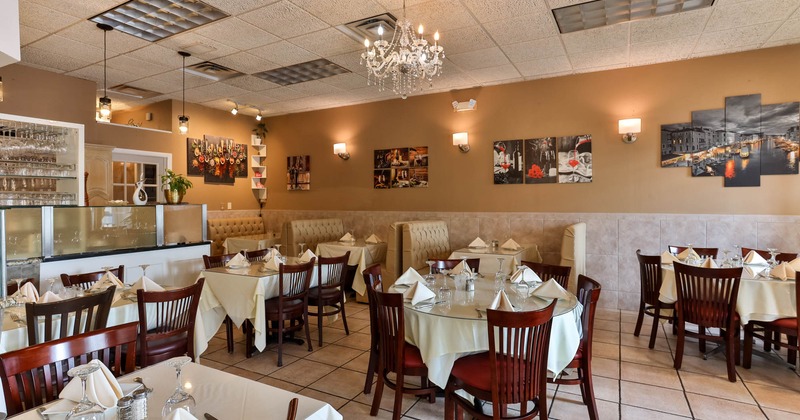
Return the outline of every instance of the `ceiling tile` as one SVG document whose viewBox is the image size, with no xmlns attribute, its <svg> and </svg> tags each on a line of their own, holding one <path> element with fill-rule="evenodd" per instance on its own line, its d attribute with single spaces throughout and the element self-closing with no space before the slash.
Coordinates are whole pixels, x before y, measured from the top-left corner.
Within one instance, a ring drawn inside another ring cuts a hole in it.
<svg viewBox="0 0 800 420">
<path fill-rule="evenodd" d="M 351 53 L 340 54 L 332 57 L 328 57 L 328 59 L 336 64 L 345 68 L 355 73 L 360 74 L 366 76 L 367 72 L 365 64 L 361 63 L 361 51 L 349 52 Z"/>
<path fill-rule="evenodd" d="M 447 30 L 476 25 L 477 23 L 470 13 L 456 2 L 449 0 L 434 0 L 421 4 L 407 6 L 407 16 L 415 30 L 421 23 L 425 30 L 425 34 L 430 38 L 434 32 L 438 31 L 442 32 Z M 402 7 L 401 9 L 393 10 L 392 14 L 399 19 L 403 17 Z"/>
<path fill-rule="evenodd" d="M 467 75 L 476 81 L 483 84 L 493 83 L 497 83 L 514 79 L 517 80 L 517 79 L 521 80 L 522 76 L 513 65 L 509 64 L 501 66 L 493 67 L 468 71 Z"/>
<path fill-rule="evenodd" d="M 566 56 L 562 56 L 558 57 L 552 57 L 516 64 L 516 66 L 522 75 L 526 77 L 539 77 L 552 74 L 570 72 L 572 69 L 570 62 Z"/>
<path fill-rule="evenodd" d="M 623 65 L 627 63 L 629 54 L 627 45 L 608 50 L 590 51 L 580 53 L 570 54 L 570 60 L 574 70 L 603 67 L 618 65 Z"/>
<path fill-rule="evenodd" d="M 234 17 L 231 17 L 202 26 L 195 31 L 198 34 L 237 49 L 243 51 L 269 44 L 281 40 L 276 36 L 242 20 Z"/>
<path fill-rule="evenodd" d="M 186 101 L 195 103 L 218 99 L 223 97 L 227 97 L 247 93 L 247 91 L 224 83 L 214 83 L 193 88 L 187 88 L 186 93 Z"/>
<path fill-rule="evenodd" d="M 383 6 L 372 0 L 327 0 L 323 1 L 315 0 L 293 0 L 292 2 L 315 16 L 331 25 L 338 25 L 377 15 L 387 11 Z"/>
<path fill-rule="evenodd" d="M 345 73 L 319 80 L 324 83 L 338 88 L 347 90 L 358 89 L 367 86 L 367 80 L 365 76 L 353 73 Z"/>
<path fill-rule="evenodd" d="M 768 40 L 769 42 L 776 41 L 784 40 L 788 40 L 796 38 L 800 38 L 800 19 L 791 19 L 793 20 L 788 20 L 783 23 Z"/>
<path fill-rule="evenodd" d="M 126 71 L 131 74 L 136 75 L 136 79 L 150 76 L 166 72 L 175 69 L 175 66 L 170 67 L 153 63 L 146 62 L 127 55 L 121 55 L 108 59 L 108 67 L 111 68 Z"/>
<path fill-rule="evenodd" d="M 320 56 L 323 57 L 364 49 L 363 44 L 357 42 L 337 29 L 333 28 L 328 28 L 320 31 L 289 39 L 290 42 L 308 51 L 315 53 Z"/>
<path fill-rule="evenodd" d="M 152 77 L 149 77 L 140 79 L 127 83 L 128 84 L 134 87 L 149 90 L 160 93 L 171 93 L 176 91 L 180 91 L 182 88 L 180 81 L 178 84 L 158 80 Z"/>
<path fill-rule="evenodd" d="M 779 40 L 770 40 L 766 42 L 759 47 L 763 48 L 768 48 L 781 46 L 786 45 L 800 44 L 800 37 L 796 38 Z"/>
<path fill-rule="evenodd" d="M 103 88 L 103 65 L 92 65 L 73 71 L 65 73 L 66 75 L 96 82 L 98 85 L 98 90 Z M 109 87 L 129 82 L 137 79 L 137 76 L 126 71 L 112 68 L 107 68 L 107 86 Z"/>
<path fill-rule="evenodd" d="M 781 25 L 777 22 L 743 27 L 737 27 L 733 29 L 722 31 L 706 33 L 702 34 L 694 50 L 695 53 L 701 53 L 711 51 L 734 49 L 740 48 L 745 45 L 758 44 L 765 42 L 770 35 Z"/>
<path fill-rule="evenodd" d="M 446 55 L 454 54 L 492 47 L 496 45 L 482 28 L 478 26 L 473 27 L 464 27 L 441 32 L 440 45 L 444 46 L 444 51 Z"/>
<path fill-rule="evenodd" d="M 229 0 L 202 0 L 205 2 L 231 15 L 236 15 L 253 10 L 266 5 L 277 2 L 277 0 L 237 0 L 233 1 Z"/>
<path fill-rule="evenodd" d="M 21 47 L 21 63 L 27 63 L 34 64 L 45 68 L 49 68 L 56 72 L 62 72 L 71 71 L 86 66 L 87 63 L 77 59 L 59 54 L 48 52 L 31 46 Z"/>
<path fill-rule="evenodd" d="M 216 99 L 210 101 L 202 102 L 201 105 L 209 108 L 222 110 L 229 111 L 232 107 L 232 103 L 225 99 Z"/>
<path fill-rule="evenodd" d="M 276 63 L 283 66 L 306 62 L 320 58 L 319 56 L 295 45 L 286 41 L 282 41 L 254 49 L 249 51 L 249 53 Z"/>
<path fill-rule="evenodd" d="M 94 0 L 71 0 L 67 1 L 61 0 L 23 0 L 19 3 L 26 1 L 30 1 L 66 14 L 68 14 L 79 18 L 86 19 L 101 13 L 118 5 L 121 1 L 112 1 L 106 0 L 102 1 Z"/>
<path fill-rule="evenodd" d="M 667 39 L 662 41 L 647 43 L 631 44 L 629 62 L 632 65 L 644 65 L 685 59 L 689 57 L 699 37 L 696 35 L 677 39 Z"/>
<path fill-rule="evenodd" d="M 511 61 L 515 63 L 530 61 L 535 59 L 565 55 L 566 53 L 562 45 L 560 37 L 551 37 L 537 40 L 506 45 L 501 47 Z"/>
<path fill-rule="evenodd" d="M 37 29 L 23 25 L 20 25 L 20 42 L 21 46 L 25 46 L 48 35 L 48 32 Z"/>
<path fill-rule="evenodd" d="M 587 1 L 585 0 L 548 0 L 548 4 L 549 4 L 551 9 L 555 9 L 578 4 L 584 3 Z"/>
<path fill-rule="evenodd" d="M 701 33 L 712 11 L 710 8 L 706 8 L 687 12 L 640 20 L 630 22 L 630 40 L 631 44 L 656 42 L 676 38 L 681 38 Z"/>
<path fill-rule="evenodd" d="M 745 2 L 719 5 L 713 8 L 713 12 L 706 26 L 705 31 L 720 31 L 739 28 L 740 27 L 785 19 L 788 14 L 796 10 L 800 4 L 800 0 L 753 0 Z"/>
<path fill-rule="evenodd" d="M 523 15 L 536 14 L 541 15 L 551 13 L 545 4 L 540 0 L 489 1 L 484 0 L 463 0 L 464 3 L 476 17 L 481 22 L 488 22 L 502 20 L 506 20 Z"/>
<path fill-rule="evenodd" d="M 238 17 L 254 25 L 280 37 L 285 38 L 295 37 L 301 35 L 328 27 L 326 23 L 320 20 L 287 0 L 284 0 L 258 9 L 242 15 Z"/>
<path fill-rule="evenodd" d="M 291 85 L 292 90 L 302 93 L 308 96 L 322 95 L 324 94 L 337 93 L 342 91 L 342 89 L 332 85 L 323 83 L 321 79 Z"/>
<path fill-rule="evenodd" d="M 177 91 L 180 90 L 183 82 L 183 71 L 180 69 L 175 70 L 153 76 L 152 79 L 171 84 L 178 87 Z M 187 89 L 214 83 L 214 81 L 205 77 L 197 76 L 187 72 L 185 76 L 186 86 Z"/>
<path fill-rule="evenodd" d="M 257 92 L 273 88 L 280 86 L 278 85 L 254 76 L 245 75 L 221 81 L 223 83 L 240 88 L 250 92 Z"/>
<path fill-rule="evenodd" d="M 515 17 L 506 21 L 500 21 L 483 24 L 485 28 L 496 42 L 501 45 L 555 36 L 560 35 L 552 15 L 544 15 L 534 14 Z"/>
<path fill-rule="evenodd" d="M 20 24 L 51 33 L 57 32 L 59 30 L 77 22 L 82 19 L 52 9 L 33 2 L 23 0 L 19 2 Z"/>
<path fill-rule="evenodd" d="M 83 20 L 73 25 L 58 32 L 57 34 L 66 38 L 102 49 L 103 47 L 103 31 L 98 28 L 95 23 L 87 20 Z M 108 51 L 115 54 L 126 53 L 152 44 L 148 41 L 132 36 L 116 30 L 112 30 L 107 33 L 107 43 Z"/>
<path fill-rule="evenodd" d="M 263 101 L 268 103 L 272 103 L 280 101 L 291 100 L 300 98 L 308 96 L 307 94 L 295 90 L 291 87 L 281 87 L 272 89 L 258 93 L 263 96 Z"/>
<path fill-rule="evenodd" d="M 728 47 L 723 49 L 715 50 L 693 52 L 690 58 L 698 58 L 710 56 L 714 56 L 726 54 L 730 54 L 743 51 L 754 50 L 759 48 L 761 44 L 757 43 L 755 44 L 749 44 L 732 47 Z"/>
<path fill-rule="evenodd" d="M 251 74 L 280 67 L 280 65 L 278 64 L 246 52 L 241 52 L 225 57 L 219 58 L 213 62 L 247 74 Z"/>
<path fill-rule="evenodd" d="M 488 49 L 479 50 L 458 54 L 448 55 L 448 58 L 459 67 L 465 70 L 470 70 L 482 68 L 493 67 L 506 64 L 510 64 L 504 53 L 498 47 L 486 48 Z"/>
<path fill-rule="evenodd" d="M 610 26 L 563 34 L 562 38 L 568 54 L 605 50 L 628 45 L 628 37 L 629 23 L 623 23 Z"/>
<path fill-rule="evenodd" d="M 72 58 L 84 63 L 89 64 L 95 63 L 103 60 L 103 50 L 80 42 L 75 41 L 56 35 L 50 35 L 29 45 L 46 52 L 58 54 L 68 51 Z"/>
<path fill-rule="evenodd" d="M 240 52 L 235 48 L 224 44 L 213 39 L 202 36 L 195 32 L 191 31 L 181 33 L 159 41 L 158 44 L 175 51 L 187 51 L 191 52 L 193 56 L 205 61 L 212 61 L 217 58 Z"/>
<path fill-rule="evenodd" d="M 176 69 L 182 65 L 182 58 L 177 51 L 170 49 L 158 44 L 152 44 L 127 54 L 132 57 L 149 62 L 164 65 L 166 65 L 173 62 Z M 187 66 L 201 62 L 202 60 L 194 56 L 185 58 Z"/>
</svg>

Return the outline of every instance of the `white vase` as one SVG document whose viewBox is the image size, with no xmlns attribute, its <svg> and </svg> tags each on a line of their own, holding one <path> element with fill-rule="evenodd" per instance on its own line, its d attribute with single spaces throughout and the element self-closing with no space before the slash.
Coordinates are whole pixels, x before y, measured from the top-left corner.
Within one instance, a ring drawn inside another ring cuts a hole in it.
<svg viewBox="0 0 800 420">
<path fill-rule="evenodd" d="M 143 205 L 147 204 L 148 199 L 148 195 L 144 189 L 144 181 L 140 181 L 136 183 L 137 187 L 132 196 L 132 200 L 135 205 Z"/>
</svg>

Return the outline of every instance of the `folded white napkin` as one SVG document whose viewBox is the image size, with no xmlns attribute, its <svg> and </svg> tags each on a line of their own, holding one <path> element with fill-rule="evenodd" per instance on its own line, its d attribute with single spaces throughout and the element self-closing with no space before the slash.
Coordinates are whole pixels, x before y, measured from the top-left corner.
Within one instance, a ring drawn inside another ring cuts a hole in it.
<svg viewBox="0 0 800 420">
<path fill-rule="evenodd" d="M 768 262 L 759 254 L 754 250 L 752 250 L 744 257 L 743 262 L 744 264 L 761 265 L 768 265 Z"/>
<path fill-rule="evenodd" d="M 462 260 L 462 261 L 457 264 L 454 268 L 450 270 L 450 273 L 454 275 L 456 274 L 460 274 L 461 272 L 465 270 L 470 273 L 474 272 L 472 270 L 466 262 Z"/>
<path fill-rule="evenodd" d="M 693 250 L 695 249 L 688 248 L 687 249 L 677 255 L 677 256 L 680 260 L 684 260 L 684 261 L 690 258 L 696 260 L 701 260 L 701 257 Z"/>
<path fill-rule="evenodd" d="M 37 303 L 48 303 L 60 301 L 62 300 L 62 298 L 50 291 L 46 291 L 37 301 Z"/>
<path fill-rule="evenodd" d="M 794 259 L 788 263 L 795 271 L 800 271 L 800 258 L 796 258 Z"/>
<path fill-rule="evenodd" d="M 664 264 L 672 264 L 677 261 L 679 262 L 680 261 L 678 258 L 667 251 L 665 251 L 665 252 L 661 254 L 661 263 Z"/>
<path fill-rule="evenodd" d="M 488 308 L 490 309 L 514 312 L 516 311 L 509 299 L 503 290 L 500 290 L 497 294 Z"/>
<path fill-rule="evenodd" d="M 796 273 L 795 269 L 788 263 L 784 262 L 774 267 L 770 272 L 770 276 L 778 278 L 784 281 L 787 280 L 795 279 Z"/>
<path fill-rule="evenodd" d="M 417 282 L 425 280 L 414 268 L 410 268 L 395 280 L 395 284 L 406 285 L 412 285 Z"/>
<path fill-rule="evenodd" d="M 412 305 L 415 305 L 419 303 L 430 299 L 436 296 L 434 292 L 429 289 L 426 285 L 421 282 L 417 281 L 410 286 L 403 294 L 406 301 L 411 301 Z"/>
<path fill-rule="evenodd" d="M 107 271 L 100 280 L 99 280 L 92 285 L 89 290 L 94 291 L 100 291 L 105 290 L 111 286 L 115 286 L 119 289 L 123 288 L 124 284 L 120 281 L 118 277 L 109 271 Z"/>
<path fill-rule="evenodd" d="M 743 266 L 743 278 L 748 278 L 753 279 L 757 278 L 760 274 L 760 273 L 764 268 L 765 267 L 757 266 L 745 266 L 747 265 Z"/>
<path fill-rule="evenodd" d="M 349 232 L 340 238 L 341 243 L 342 242 L 350 242 L 355 241 L 355 239 Z"/>
<path fill-rule="evenodd" d="M 279 271 L 280 262 L 278 260 L 279 255 L 268 260 L 265 264 L 265 266 L 268 270 Z"/>
<path fill-rule="evenodd" d="M 468 247 L 473 248 L 482 248 L 487 246 L 485 242 L 480 238 L 478 237 L 469 244 Z"/>
<path fill-rule="evenodd" d="M 194 416 L 190 412 L 183 408 L 179 408 L 174 410 L 168 415 L 163 419 L 167 420 L 199 420 Z"/>
<path fill-rule="evenodd" d="M 145 276 L 142 276 L 137 282 L 132 285 L 131 290 L 133 291 L 140 290 L 140 289 L 148 292 L 159 291 L 164 291 L 165 289 L 152 280 Z"/>
<path fill-rule="evenodd" d="M 521 281 L 527 283 L 542 282 L 542 279 L 529 267 L 521 264 L 511 276 L 511 283 L 518 283 Z"/>
<path fill-rule="evenodd" d="M 12 296 L 16 298 L 21 302 L 38 302 L 40 296 L 35 286 L 30 282 L 28 282 L 21 286 L 19 290 L 12 295 Z"/>
<path fill-rule="evenodd" d="M 502 244 L 501 248 L 505 249 L 514 250 L 518 250 L 522 248 L 517 242 L 510 238 L 506 242 Z"/>
<path fill-rule="evenodd" d="M 537 288 L 532 292 L 532 295 L 542 298 L 551 299 L 557 299 L 561 300 L 570 299 L 570 293 L 566 290 L 554 279 L 550 279 Z"/>
<path fill-rule="evenodd" d="M 89 362 L 88 364 L 99 365 L 99 369 L 87 377 L 86 386 L 86 393 L 89 399 L 94 402 L 107 409 L 115 406 L 119 398 L 123 396 L 122 390 L 116 379 L 107 367 L 96 359 Z M 81 380 L 76 377 L 71 380 L 64 388 L 59 395 L 60 398 L 79 402 L 82 396 Z"/>
<path fill-rule="evenodd" d="M 316 258 L 316 255 L 309 249 L 307 249 L 301 256 L 298 261 L 301 263 L 305 263 L 309 262 L 312 258 Z"/>
<path fill-rule="evenodd" d="M 249 262 L 246 257 L 245 257 L 240 253 L 238 253 L 226 263 L 226 267 L 245 267 L 250 265 Z"/>
<path fill-rule="evenodd" d="M 719 267 L 715 261 L 711 258 L 706 258 L 700 265 L 700 267 L 707 268 L 719 268 Z"/>
<path fill-rule="evenodd" d="M 374 234 L 373 234 L 366 238 L 366 243 L 373 244 L 381 243 L 382 241 L 381 239 Z"/>
</svg>

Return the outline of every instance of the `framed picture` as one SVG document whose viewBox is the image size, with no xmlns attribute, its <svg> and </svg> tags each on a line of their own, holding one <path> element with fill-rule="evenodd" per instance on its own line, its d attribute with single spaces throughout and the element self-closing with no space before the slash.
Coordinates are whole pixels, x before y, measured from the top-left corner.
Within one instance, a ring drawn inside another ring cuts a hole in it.
<svg viewBox="0 0 800 420">
<path fill-rule="evenodd" d="M 247 161 L 248 151 L 246 144 L 237 143 L 232 139 L 215 136 L 205 135 L 202 140 L 198 139 L 187 138 L 187 176 L 203 176 L 206 183 L 234 185 L 235 178 L 243 178 L 248 177 L 248 165 Z"/>
<path fill-rule="evenodd" d="M 305 191 L 310 190 L 310 157 L 308 154 L 303 156 L 287 156 L 287 190 L 298 190 Z"/>
<path fill-rule="evenodd" d="M 373 189 L 410 188 L 428 188 L 428 171 L 429 159 L 427 145 L 401 148 L 379 149 L 374 150 Z"/>
<path fill-rule="evenodd" d="M 528 184 L 557 183 L 558 179 L 558 174 L 556 144 L 556 139 L 552 137 L 532 139 L 524 140 L 525 151 L 524 149 L 525 163 L 524 167 L 525 183 Z"/>
<path fill-rule="evenodd" d="M 579 136 L 569 136 L 557 138 L 558 162 L 559 183 L 588 183 L 592 182 L 592 160 L 591 135 L 581 135 Z"/>
<path fill-rule="evenodd" d="M 495 141 L 493 148 L 493 170 L 494 184 L 523 184 L 524 174 L 523 140 L 515 140 Z"/>
</svg>

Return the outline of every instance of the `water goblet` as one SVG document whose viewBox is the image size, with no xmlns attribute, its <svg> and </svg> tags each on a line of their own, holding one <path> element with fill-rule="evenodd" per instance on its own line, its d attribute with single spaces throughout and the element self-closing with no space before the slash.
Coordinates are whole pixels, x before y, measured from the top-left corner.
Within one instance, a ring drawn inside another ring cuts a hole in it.
<svg viewBox="0 0 800 420">
<path fill-rule="evenodd" d="M 768 261 L 770 267 L 773 268 L 778 265 L 778 263 L 776 259 L 776 257 L 778 254 L 778 250 L 775 248 L 766 248 L 769 253 L 771 257 Z"/>
<path fill-rule="evenodd" d="M 732 267 L 738 267 L 742 265 L 741 247 L 738 245 L 734 245 L 734 253 L 731 259 L 731 263 Z"/>
<path fill-rule="evenodd" d="M 506 275 L 503 269 L 503 259 L 498 257 L 498 270 L 495 275 L 495 279 L 494 283 L 495 287 L 495 293 L 496 293 L 505 289 L 505 285 Z"/>
<path fill-rule="evenodd" d="M 303 242 L 299 243 L 298 242 L 298 246 L 300 250 L 300 251 L 298 255 L 298 258 L 303 256 L 304 252 L 305 254 L 306 243 L 301 243 Z"/>
<path fill-rule="evenodd" d="M 435 283 L 435 275 L 432 268 L 435 263 L 433 260 L 429 260 L 425 262 L 428 264 L 429 268 L 428 274 L 425 276 L 425 280 L 426 284 L 429 288 L 433 287 Z"/>
<path fill-rule="evenodd" d="M 529 286 L 524 281 L 520 281 L 514 285 L 514 291 L 517 296 L 517 302 L 518 306 L 522 306 L 529 295 Z"/>
<path fill-rule="evenodd" d="M 74 408 L 66 415 L 66 420 L 105 420 L 103 408 L 89 399 L 86 392 L 86 385 L 88 376 L 100 369 L 99 361 L 93 361 L 87 364 L 75 367 L 68 371 L 68 375 L 73 378 L 77 376 L 81 379 L 82 393 L 82 398 Z"/>
<path fill-rule="evenodd" d="M 730 252 L 731 251 L 727 249 L 723 249 L 722 252 L 724 256 L 721 266 L 724 268 L 732 267 L 731 261 L 730 260 L 728 256 Z"/>
<path fill-rule="evenodd" d="M 172 358 L 165 363 L 176 370 L 177 387 L 171 396 L 167 400 L 162 410 L 162 417 L 166 417 L 173 411 L 182 408 L 192 414 L 195 413 L 196 402 L 193 396 L 186 391 L 183 384 L 181 376 L 181 370 L 184 365 L 192 360 L 191 358 L 186 356 Z"/>
</svg>

